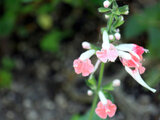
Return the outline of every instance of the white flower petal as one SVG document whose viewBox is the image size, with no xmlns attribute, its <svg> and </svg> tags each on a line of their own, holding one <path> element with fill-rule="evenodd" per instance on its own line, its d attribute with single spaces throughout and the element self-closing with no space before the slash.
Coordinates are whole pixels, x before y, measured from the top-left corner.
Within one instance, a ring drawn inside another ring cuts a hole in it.
<svg viewBox="0 0 160 120">
<path fill-rule="evenodd" d="M 115 47 L 118 49 L 118 50 L 130 52 L 130 53 L 139 59 L 141 58 L 133 51 L 133 47 L 136 45 L 132 44 L 121 44 Z"/>
<path fill-rule="evenodd" d="M 108 34 L 105 30 L 103 33 L 103 39 L 102 48 L 105 49 L 109 49 L 110 46 L 109 41 Z"/>
<path fill-rule="evenodd" d="M 85 60 L 89 58 L 94 54 L 95 54 L 95 50 L 91 49 L 93 50 L 89 50 L 81 54 L 79 59 L 81 60 Z"/>
<path fill-rule="evenodd" d="M 118 51 L 118 53 L 119 57 L 124 58 L 128 60 L 132 59 L 132 57 L 129 53 L 121 51 Z"/>
<path fill-rule="evenodd" d="M 125 69 L 137 82 L 144 87 L 148 89 L 154 93 L 156 92 L 156 90 L 148 86 L 144 81 L 140 75 L 138 70 L 132 71 L 133 70 L 128 67 L 125 67 Z"/>
<path fill-rule="evenodd" d="M 99 91 L 98 93 L 100 100 L 101 101 L 103 105 L 107 104 L 107 100 L 105 96 L 102 91 Z"/>
</svg>

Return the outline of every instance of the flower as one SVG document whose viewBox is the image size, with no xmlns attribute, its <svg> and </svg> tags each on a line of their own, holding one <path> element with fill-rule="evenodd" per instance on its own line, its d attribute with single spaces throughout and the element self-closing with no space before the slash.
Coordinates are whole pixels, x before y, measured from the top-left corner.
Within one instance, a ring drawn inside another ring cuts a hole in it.
<svg viewBox="0 0 160 120">
<path fill-rule="evenodd" d="M 103 33 L 103 39 L 102 48 L 100 52 L 99 49 L 96 53 L 97 57 L 103 62 L 106 63 L 108 61 L 114 62 L 118 56 L 118 52 L 115 46 L 114 45 L 109 43 L 108 34 L 105 30 Z"/>
<path fill-rule="evenodd" d="M 74 60 L 73 65 L 74 68 L 76 73 L 78 74 L 82 73 L 82 76 L 87 76 L 94 71 L 94 67 L 93 64 L 92 64 L 90 59 L 89 59 L 95 52 L 95 50 L 89 50 L 81 54 L 81 56 L 77 59 Z"/>
<path fill-rule="evenodd" d="M 140 74 L 143 74 L 145 72 L 145 68 L 143 67 L 141 61 L 142 63 L 143 58 L 142 55 L 144 52 L 148 52 L 148 50 L 144 49 L 144 48 L 135 44 L 121 44 L 115 47 L 117 48 L 120 59 L 120 60 L 124 66 L 126 66 L 132 68 L 138 68 Z"/>
<path fill-rule="evenodd" d="M 116 46 L 116 47 L 118 51 L 118 54 L 120 58 L 120 60 L 125 67 L 125 69 L 139 84 L 153 92 L 156 92 L 156 90 L 148 86 L 141 77 L 140 74 L 143 74 L 145 72 L 145 68 L 143 67 L 141 62 L 143 59 L 142 55 L 143 55 L 144 52 L 148 52 L 148 50 L 143 48 L 144 47 L 139 46 L 135 44 L 123 44 Z"/>
<path fill-rule="evenodd" d="M 96 109 L 95 110 L 96 113 L 100 118 L 105 119 L 108 117 L 106 116 L 113 117 L 114 116 L 117 109 L 116 105 L 111 102 L 111 101 L 106 99 L 103 93 L 100 91 L 99 93 L 99 97 L 101 101 L 99 102 Z"/>
<path fill-rule="evenodd" d="M 103 2 L 104 7 L 107 8 L 109 7 L 111 3 L 107 0 Z"/>
</svg>

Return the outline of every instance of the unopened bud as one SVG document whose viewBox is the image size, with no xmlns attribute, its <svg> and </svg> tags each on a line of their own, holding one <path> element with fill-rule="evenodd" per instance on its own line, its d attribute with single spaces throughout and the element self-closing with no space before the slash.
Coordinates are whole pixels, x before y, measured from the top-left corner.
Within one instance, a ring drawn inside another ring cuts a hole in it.
<svg viewBox="0 0 160 120">
<path fill-rule="evenodd" d="M 109 40 L 113 40 L 114 38 L 114 36 L 113 35 L 109 35 Z"/>
<path fill-rule="evenodd" d="M 122 16 L 120 16 L 121 21 L 125 20 L 124 19 L 124 17 Z"/>
<path fill-rule="evenodd" d="M 109 7 L 111 3 L 107 0 L 103 2 L 104 7 L 107 8 Z"/>
<path fill-rule="evenodd" d="M 122 82 L 118 79 L 114 79 L 116 80 L 113 80 L 112 85 L 115 87 L 119 87 L 121 83 Z"/>
<path fill-rule="evenodd" d="M 87 92 L 88 96 L 92 96 L 93 94 L 92 90 L 88 90 Z"/>
<path fill-rule="evenodd" d="M 90 43 L 85 41 L 86 42 L 82 42 L 82 47 L 85 49 L 91 49 L 91 47 Z"/>
<path fill-rule="evenodd" d="M 120 32 L 120 30 L 118 29 L 116 29 L 116 32 Z"/>
<path fill-rule="evenodd" d="M 119 33 L 115 33 L 115 38 L 118 40 L 120 40 L 121 36 L 121 34 Z"/>
<path fill-rule="evenodd" d="M 128 9 L 125 13 L 125 15 L 128 15 L 129 13 Z"/>
<path fill-rule="evenodd" d="M 106 14 L 105 17 L 107 20 L 109 17 L 109 15 Z"/>
</svg>

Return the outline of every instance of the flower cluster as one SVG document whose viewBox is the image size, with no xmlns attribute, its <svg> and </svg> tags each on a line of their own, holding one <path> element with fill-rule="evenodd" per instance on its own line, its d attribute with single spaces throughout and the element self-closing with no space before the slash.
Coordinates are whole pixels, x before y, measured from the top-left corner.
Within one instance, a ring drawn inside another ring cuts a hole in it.
<svg viewBox="0 0 160 120">
<path fill-rule="evenodd" d="M 143 74 L 145 71 L 145 67 L 142 66 L 143 58 L 143 54 L 148 52 L 148 50 L 138 45 L 132 43 L 128 44 L 127 43 L 123 44 L 114 45 L 114 41 L 116 40 L 120 40 L 121 36 L 117 27 L 121 25 L 124 21 L 123 15 L 122 17 L 121 14 L 125 14 L 124 15 L 129 13 L 127 7 L 125 6 L 121 8 L 120 8 L 118 12 L 115 12 L 116 9 L 117 11 L 118 6 L 115 1 L 116 0 L 107 0 L 103 2 L 104 8 L 100 8 L 99 11 L 102 12 L 106 12 L 111 9 L 107 8 L 111 5 L 113 1 L 113 9 L 116 8 L 113 13 L 114 15 L 116 13 L 117 17 L 114 18 L 112 14 L 110 15 L 106 14 L 105 16 L 108 20 L 109 17 L 109 20 L 107 28 L 102 29 L 102 43 L 101 48 L 97 47 L 96 47 L 92 44 L 86 41 L 82 43 L 82 47 L 87 50 L 86 52 L 82 53 L 78 59 L 74 60 L 73 65 L 74 69 L 77 74 L 82 74 L 82 76 L 90 76 L 91 79 L 94 73 L 97 69 L 100 63 L 115 62 L 118 57 L 125 69 L 139 84 L 153 92 L 156 92 L 156 90 L 150 87 L 145 83 L 140 74 Z M 109 99 L 107 100 L 105 96 L 101 90 L 97 86 L 96 94 L 98 91 L 98 93 L 100 100 L 95 111 L 98 116 L 103 119 L 107 118 L 107 116 L 112 117 L 114 116 L 117 108 L 115 104 L 112 103 Z M 93 65 L 90 59 L 93 55 L 96 55 L 97 59 L 97 61 L 95 65 Z M 119 86 L 121 81 L 117 80 L 114 82 L 114 86 Z M 87 94 L 92 95 L 91 91 Z"/>
</svg>

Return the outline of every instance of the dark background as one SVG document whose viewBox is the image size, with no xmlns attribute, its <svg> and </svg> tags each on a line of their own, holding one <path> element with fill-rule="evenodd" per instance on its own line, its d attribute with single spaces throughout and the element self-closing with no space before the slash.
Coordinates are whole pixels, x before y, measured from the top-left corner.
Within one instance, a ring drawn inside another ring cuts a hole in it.
<svg viewBox="0 0 160 120">
<path fill-rule="evenodd" d="M 106 21 L 103 14 L 98 13 L 97 8 L 102 6 L 103 0 L 0 0 L 0 120 L 72 120 L 78 120 L 78 115 L 84 115 L 91 106 L 92 98 L 86 95 L 88 88 L 85 83 L 86 78 L 83 77 L 74 73 L 73 64 L 73 60 L 79 57 L 80 54 L 84 51 L 81 46 L 82 41 L 87 41 L 99 46 L 101 43 L 101 39 L 100 28 L 106 25 Z M 150 86 L 156 88 L 157 92 L 154 94 L 142 87 L 125 72 L 123 67 L 118 60 L 114 63 L 108 63 L 105 68 L 104 81 L 109 81 L 119 78 L 121 81 L 121 87 L 117 88 L 112 93 L 118 108 L 116 115 L 112 120 L 160 120 L 160 97 L 159 93 L 160 83 L 160 28 L 160 2 L 157 0 L 117 0 L 119 7 L 126 4 L 129 5 L 130 11 L 129 15 L 125 16 L 125 24 L 120 27 L 122 37 L 121 41 L 125 43 L 135 43 L 144 47 L 151 51 L 143 56 L 145 59 L 144 64 L 146 71 L 143 75 L 143 77 Z"/>
</svg>

